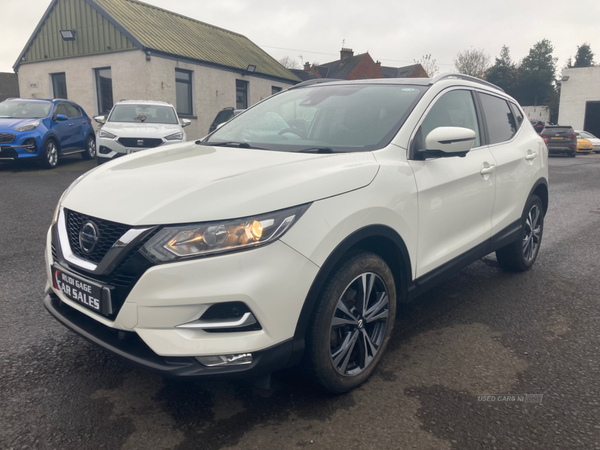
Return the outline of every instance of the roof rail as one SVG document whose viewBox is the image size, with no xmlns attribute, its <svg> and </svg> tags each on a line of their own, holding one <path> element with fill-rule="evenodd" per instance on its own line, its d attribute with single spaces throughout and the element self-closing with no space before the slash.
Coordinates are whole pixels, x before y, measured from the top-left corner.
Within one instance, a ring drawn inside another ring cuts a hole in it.
<svg viewBox="0 0 600 450">
<path fill-rule="evenodd" d="M 316 78 L 314 79 L 306 80 L 291 87 L 287 90 L 311 85 L 324 83 L 338 81 L 344 81 L 340 79 L 330 78 Z"/>
<path fill-rule="evenodd" d="M 471 76 L 463 74 L 457 73 L 444 73 L 437 76 L 431 79 L 430 86 L 444 79 L 451 78 L 463 79 L 464 80 L 474 82 L 488 86 L 501 91 L 506 92 L 502 88 L 498 87 L 498 86 L 484 80 Z"/>
</svg>

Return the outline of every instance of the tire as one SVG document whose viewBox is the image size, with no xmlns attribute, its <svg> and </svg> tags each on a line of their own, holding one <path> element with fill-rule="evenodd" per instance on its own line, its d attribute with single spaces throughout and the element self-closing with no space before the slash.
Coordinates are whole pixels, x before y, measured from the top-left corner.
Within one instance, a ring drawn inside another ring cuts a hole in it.
<svg viewBox="0 0 600 450">
<path fill-rule="evenodd" d="M 577 153 L 575 152 L 570 153 L 568 156 L 571 157 L 574 157 L 572 158 L 576 157 Z"/>
<path fill-rule="evenodd" d="M 80 154 L 84 160 L 90 160 L 95 158 L 96 156 L 96 143 L 95 136 L 91 135 L 89 135 L 86 139 L 86 150 Z"/>
<path fill-rule="evenodd" d="M 539 197 L 532 195 L 527 202 L 522 218 L 522 231 L 520 239 L 509 245 L 496 251 L 496 256 L 500 267 L 506 270 L 515 272 L 520 272 L 528 270 L 534 263 L 537 258 L 543 235 L 544 215 L 543 205 Z"/>
<path fill-rule="evenodd" d="M 51 169 L 55 168 L 58 164 L 58 154 L 59 150 L 56 141 L 53 139 L 48 139 L 43 145 L 41 156 L 41 163 L 43 167 L 47 169 Z"/>
<path fill-rule="evenodd" d="M 325 284 L 313 312 L 307 332 L 307 344 L 304 363 L 308 376 L 325 390 L 334 393 L 344 393 L 356 388 L 370 377 L 380 360 L 391 337 L 396 311 L 396 291 L 393 274 L 383 259 L 369 251 L 347 256 L 333 272 Z M 366 296 L 366 309 L 363 303 Z M 364 296 L 365 291 L 371 294 Z"/>
</svg>

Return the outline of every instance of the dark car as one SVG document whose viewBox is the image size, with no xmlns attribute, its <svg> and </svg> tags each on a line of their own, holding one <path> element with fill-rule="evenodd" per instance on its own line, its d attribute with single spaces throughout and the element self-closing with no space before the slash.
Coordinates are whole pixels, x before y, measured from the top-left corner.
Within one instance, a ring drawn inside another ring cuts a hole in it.
<svg viewBox="0 0 600 450">
<path fill-rule="evenodd" d="M 566 154 L 571 157 L 575 157 L 577 150 L 577 140 L 575 132 L 571 126 L 551 125 L 546 125 L 539 135 L 547 142 L 549 154 Z"/>
<path fill-rule="evenodd" d="M 212 133 L 219 125 L 228 121 L 236 115 L 245 110 L 241 109 L 235 109 L 232 107 L 226 107 L 218 113 L 209 128 L 209 133 Z"/>
<path fill-rule="evenodd" d="M 540 134 L 543 129 L 545 126 L 544 122 L 541 121 L 531 120 L 531 123 L 537 133 Z"/>
<path fill-rule="evenodd" d="M 0 103 L 0 161 L 39 160 L 47 169 L 56 167 L 60 156 L 80 153 L 84 159 L 93 159 L 96 155 L 95 133 L 91 124 L 91 120 L 80 106 L 72 102 L 61 99 L 48 100 L 44 99 L 27 99 L 13 98 Z"/>
</svg>

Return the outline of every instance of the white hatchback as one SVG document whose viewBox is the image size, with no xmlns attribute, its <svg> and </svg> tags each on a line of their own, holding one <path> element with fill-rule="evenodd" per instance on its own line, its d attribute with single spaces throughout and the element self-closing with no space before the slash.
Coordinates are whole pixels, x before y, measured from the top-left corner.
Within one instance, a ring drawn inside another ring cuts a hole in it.
<svg viewBox="0 0 600 450">
<path fill-rule="evenodd" d="M 129 100 L 123 100 L 115 104 L 107 116 L 95 116 L 94 120 L 102 125 L 97 134 L 97 163 L 101 164 L 117 157 L 168 144 L 186 142 L 186 135 L 183 128 L 190 125 L 191 121 L 185 118 L 180 121 L 174 108 L 170 103 L 155 101 Z"/>
<path fill-rule="evenodd" d="M 391 338 L 397 302 L 407 302 L 488 253 L 495 252 L 500 266 L 513 272 L 530 269 L 539 252 L 548 202 L 548 150 L 515 101 L 494 85 L 459 74 L 426 79 L 335 81 L 318 80 L 304 83 L 273 96 L 252 107 L 200 141 L 145 151 L 90 171 L 74 182 L 61 197 L 47 238 L 46 263 L 48 279 L 44 305 L 57 320 L 89 340 L 129 360 L 162 374 L 186 377 L 261 376 L 302 362 L 311 378 L 330 392 L 345 392 L 363 383 L 373 372 Z"/>
</svg>

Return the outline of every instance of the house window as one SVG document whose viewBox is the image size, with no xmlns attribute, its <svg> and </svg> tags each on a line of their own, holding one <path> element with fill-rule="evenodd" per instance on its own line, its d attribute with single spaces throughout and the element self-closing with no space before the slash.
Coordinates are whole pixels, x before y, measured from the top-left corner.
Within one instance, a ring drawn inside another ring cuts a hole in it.
<svg viewBox="0 0 600 450">
<path fill-rule="evenodd" d="M 282 89 L 281 87 L 273 86 L 272 87 L 272 95 L 277 93 L 281 91 Z"/>
<path fill-rule="evenodd" d="M 248 82 L 241 80 L 236 80 L 236 109 L 244 109 L 248 108 Z"/>
<path fill-rule="evenodd" d="M 95 74 L 97 97 L 98 109 L 99 113 L 105 115 L 109 113 L 112 108 L 113 104 L 112 79 L 111 72 L 111 67 L 107 68 L 103 68 L 95 69 Z"/>
<path fill-rule="evenodd" d="M 65 73 L 55 73 L 51 75 L 52 86 L 53 94 L 53 98 L 58 98 L 67 99 L 67 95 L 66 78 Z"/>
<path fill-rule="evenodd" d="M 193 116 L 192 84 L 192 72 L 175 68 L 176 84 L 176 101 L 177 113 L 180 115 L 186 115 Z"/>
</svg>

